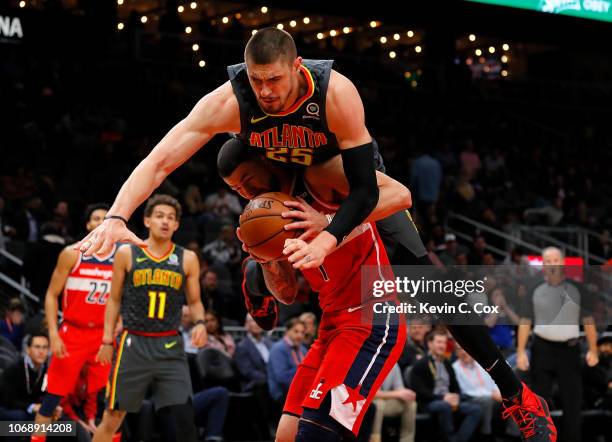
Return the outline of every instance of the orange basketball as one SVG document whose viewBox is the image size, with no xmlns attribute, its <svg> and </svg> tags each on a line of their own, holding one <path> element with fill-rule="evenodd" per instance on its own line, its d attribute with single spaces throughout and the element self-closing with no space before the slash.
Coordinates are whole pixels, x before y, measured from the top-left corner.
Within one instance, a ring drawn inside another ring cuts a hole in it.
<svg viewBox="0 0 612 442">
<path fill-rule="evenodd" d="M 283 202 L 288 200 L 297 201 L 292 196 L 279 192 L 270 192 L 259 195 L 248 203 L 239 219 L 241 236 L 243 241 L 253 255 L 267 261 L 278 260 L 284 257 L 282 253 L 284 246 L 285 240 L 300 237 L 302 230 L 285 230 L 284 226 L 294 221 L 290 218 L 283 218 L 280 214 L 291 209 L 285 206 Z"/>
</svg>

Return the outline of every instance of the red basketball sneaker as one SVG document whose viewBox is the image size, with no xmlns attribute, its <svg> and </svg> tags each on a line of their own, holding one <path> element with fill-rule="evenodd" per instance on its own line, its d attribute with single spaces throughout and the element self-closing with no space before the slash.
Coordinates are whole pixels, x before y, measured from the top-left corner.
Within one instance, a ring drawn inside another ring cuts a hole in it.
<svg viewBox="0 0 612 442">
<path fill-rule="evenodd" d="M 511 416 L 518 426 L 522 436 L 522 441 L 535 442 L 556 442 L 557 438 L 557 431 L 550 415 L 548 406 L 545 400 L 532 391 L 523 383 L 522 393 L 520 399 L 518 394 L 509 399 L 503 399 L 504 410 L 502 415 L 504 419 Z"/>
<path fill-rule="evenodd" d="M 267 330 L 272 330 L 276 325 L 278 317 L 278 310 L 275 298 L 268 291 L 259 265 L 251 257 L 247 257 L 243 262 L 242 266 L 243 272 L 243 280 L 242 289 L 246 308 L 248 312 L 262 329 Z"/>
</svg>

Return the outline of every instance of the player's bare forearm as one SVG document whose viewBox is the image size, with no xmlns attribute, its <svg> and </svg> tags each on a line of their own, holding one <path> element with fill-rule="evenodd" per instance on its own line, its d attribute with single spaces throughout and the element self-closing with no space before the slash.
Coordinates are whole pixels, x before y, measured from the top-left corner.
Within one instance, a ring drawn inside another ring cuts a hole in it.
<svg viewBox="0 0 612 442">
<path fill-rule="evenodd" d="M 376 172 L 379 191 L 379 198 L 377 204 L 365 221 L 368 222 L 373 222 L 381 220 L 399 211 L 409 209 L 412 205 L 411 194 L 407 187 L 395 180 L 380 172 Z"/>
<path fill-rule="evenodd" d="M 316 189 L 318 196 L 330 204 L 340 204 L 348 195 L 350 190 L 348 181 L 344 173 L 342 159 L 339 154 L 321 164 L 310 166 L 305 172 L 305 178 L 310 187 Z M 379 191 L 378 201 L 372 212 L 366 217 L 365 222 L 372 222 L 381 220 L 399 211 L 412 207 L 411 193 L 407 187 L 383 173 L 376 170 L 376 180 Z"/>
<path fill-rule="evenodd" d="M 185 290 L 186 299 L 192 321 L 204 320 L 205 316 L 204 307 L 201 300 L 201 292 L 199 279 L 200 273 L 200 268 L 199 261 L 196 254 L 190 250 L 184 250 L 184 270 L 186 275 Z"/>
<path fill-rule="evenodd" d="M 206 319 L 205 318 L 205 310 L 203 305 L 201 301 L 199 301 L 192 303 L 188 304 L 191 319 L 194 323 L 197 321 Z"/>
<path fill-rule="evenodd" d="M 132 257 L 131 249 L 129 245 L 124 245 L 119 248 L 115 254 L 113 265 L 113 270 L 111 284 L 111 291 L 107 301 L 105 310 L 104 331 L 103 340 L 107 342 L 112 341 L 116 325 L 119 317 L 122 297 L 122 292 L 126 274 L 129 270 Z"/>
<path fill-rule="evenodd" d="M 60 253 L 45 296 L 45 315 L 47 322 L 50 337 L 58 334 L 58 316 L 59 304 L 58 299 L 63 290 L 71 270 L 74 266 L 78 257 L 78 253 L 69 247 L 67 247 Z"/>
<path fill-rule="evenodd" d="M 526 346 L 531 330 L 531 321 L 525 318 L 521 318 L 518 328 L 517 343 L 517 352 L 525 352 Z"/>
<path fill-rule="evenodd" d="M 297 284 L 295 272 L 291 265 L 288 261 L 272 261 L 260 264 L 262 268 L 265 282 L 268 289 L 277 300 L 282 303 L 287 304 L 293 303 L 297 294 Z"/>
<path fill-rule="evenodd" d="M 111 342 L 113 339 L 114 332 L 119 316 L 120 311 L 121 301 L 116 299 L 111 296 L 108 299 L 105 310 L 104 327 L 103 341 L 107 342 Z"/>
<path fill-rule="evenodd" d="M 53 293 L 48 291 L 45 297 L 45 315 L 50 336 L 57 335 L 58 333 L 58 313 L 59 309 L 58 302 L 58 297 Z"/>
<path fill-rule="evenodd" d="M 587 342 L 589 351 L 597 352 L 597 330 L 594 321 L 593 317 L 584 317 L 583 320 L 583 324 L 585 335 Z"/>
</svg>

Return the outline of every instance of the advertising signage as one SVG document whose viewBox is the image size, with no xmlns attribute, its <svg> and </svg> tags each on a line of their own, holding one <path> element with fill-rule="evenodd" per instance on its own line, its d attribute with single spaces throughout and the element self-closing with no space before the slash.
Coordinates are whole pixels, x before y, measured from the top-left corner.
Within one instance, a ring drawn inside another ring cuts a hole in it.
<svg viewBox="0 0 612 442">
<path fill-rule="evenodd" d="M 467 1 L 487 4 L 517 8 L 549 13 L 567 15 L 580 18 L 612 22 L 612 0 L 467 0 Z"/>
</svg>

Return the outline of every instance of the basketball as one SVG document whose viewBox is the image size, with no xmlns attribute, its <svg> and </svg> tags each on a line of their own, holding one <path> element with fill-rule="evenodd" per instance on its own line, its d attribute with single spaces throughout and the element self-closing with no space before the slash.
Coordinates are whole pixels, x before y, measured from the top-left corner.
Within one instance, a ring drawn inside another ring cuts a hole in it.
<svg viewBox="0 0 612 442">
<path fill-rule="evenodd" d="M 288 200 L 297 201 L 292 196 L 279 192 L 270 192 L 259 195 L 248 203 L 239 219 L 241 236 L 245 244 L 253 255 L 260 259 L 269 261 L 282 259 L 285 240 L 300 237 L 302 230 L 285 230 L 284 226 L 294 221 L 290 218 L 283 218 L 280 214 L 291 209 L 285 206 L 283 202 Z"/>
</svg>

